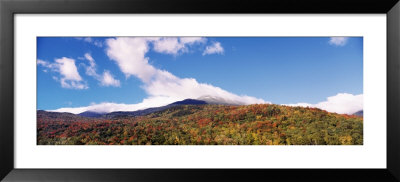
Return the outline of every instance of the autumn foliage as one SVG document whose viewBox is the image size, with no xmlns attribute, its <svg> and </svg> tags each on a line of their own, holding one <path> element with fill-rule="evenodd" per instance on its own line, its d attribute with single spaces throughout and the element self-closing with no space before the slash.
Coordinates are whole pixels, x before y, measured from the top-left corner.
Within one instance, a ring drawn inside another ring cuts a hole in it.
<svg viewBox="0 0 400 182">
<path fill-rule="evenodd" d="M 83 144 L 100 145 L 363 145 L 363 117 L 331 113 L 315 108 L 292 107 L 269 104 L 260 104 L 258 105 L 237 106 L 215 105 L 183 105 L 170 108 L 143 116 L 134 117 L 130 116 L 109 119 L 101 118 L 89 118 L 65 113 L 61 114 L 38 111 L 37 124 L 37 145 L 79 145 Z"/>
</svg>

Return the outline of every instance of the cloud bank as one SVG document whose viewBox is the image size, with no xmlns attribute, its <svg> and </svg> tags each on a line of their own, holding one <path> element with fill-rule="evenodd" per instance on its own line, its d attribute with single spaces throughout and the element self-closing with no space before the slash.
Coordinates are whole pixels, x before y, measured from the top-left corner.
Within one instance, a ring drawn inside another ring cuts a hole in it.
<svg viewBox="0 0 400 182">
<path fill-rule="evenodd" d="M 292 106 L 313 107 L 328 111 L 329 112 L 335 112 L 341 114 L 352 114 L 358 111 L 363 110 L 363 94 L 356 95 L 345 93 L 338 93 L 338 94 L 334 96 L 328 97 L 326 101 L 320 102 L 316 104 L 303 103 L 291 104 L 286 104 L 284 105 Z"/>
</svg>

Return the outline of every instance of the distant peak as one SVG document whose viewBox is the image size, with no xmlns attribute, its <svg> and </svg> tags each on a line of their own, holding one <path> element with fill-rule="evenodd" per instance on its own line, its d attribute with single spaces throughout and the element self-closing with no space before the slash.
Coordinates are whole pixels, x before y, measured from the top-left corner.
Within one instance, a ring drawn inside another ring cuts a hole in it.
<svg viewBox="0 0 400 182">
<path fill-rule="evenodd" d="M 207 102 L 202 100 L 190 99 L 186 99 L 184 100 L 175 102 L 169 105 L 200 105 L 207 104 Z"/>
<path fill-rule="evenodd" d="M 221 97 L 208 95 L 203 95 L 205 96 L 202 96 L 196 99 L 201 100 L 207 102 L 209 104 L 227 105 L 242 105 L 242 103 L 237 102 L 227 99 Z"/>
<path fill-rule="evenodd" d="M 79 114 L 78 115 L 86 117 L 92 117 L 97 118 L 95 117 L 100 117 L 104 114 L 106 113 L 104 112 L 89 111 L 84 111 L 86 112 L 83 112 Z"/>
<path fill-rule="evenodd" d="M 359 110 L 361 111 L 358 111 L 352 114 L 358 116 L 363 116 L 363 110 Z"/>
<path fill-rule="evenodd" d="M 85 111 L 79 114 L 86 113 L 94 113 L 101 114 L 108 113 L 106 112 L 99 111 L 93 110 L 87 110 L 89 111 Z"/>
</svg>

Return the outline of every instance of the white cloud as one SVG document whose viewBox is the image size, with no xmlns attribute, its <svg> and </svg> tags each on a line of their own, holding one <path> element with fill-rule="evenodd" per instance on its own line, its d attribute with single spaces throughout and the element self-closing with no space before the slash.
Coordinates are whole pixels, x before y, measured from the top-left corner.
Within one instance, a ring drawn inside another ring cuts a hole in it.
<svg viewBox="0 0 400 182">
<path fill-rule="evenodd" d="M 106 52 L 110 59 L 114 60 L 117 64 L 126 77 L 135 76 L 142 80 L 144 82 L 149 82 L 152 76 L 157 72 L 155 68 L 148 63 L 148 57 L 145 57 L 145 55 L 149 50 L 149 43 L 152 43 L 154 51 L 162 53 L 171 54 L 175 55 L 182 51 L 186 51 L 186 45 L 191 45 L 197 43 L 202 43 L 207 40 L 204 38 L 195 37 L 173 38 L 159 38 L 155 37 L 145 38 L 140 37 L 134 38 L 124 37 L 120 37 L 116 39 L 111 38 L 106 40 L 106 46 L 107 44 Z"/>
<path fill-rule="evenodd" d="M 55 62 L 56 62 L 58 66 L 58 70 L 61 76 L 60 80 L 62 88 L 82 89 L 86 89 L 89 87 L 84 83 L 82 83 L 82 79 L 78 72 L 77 68 L 75 64 L 75 60 L 70 58 L 62 57 L 64 58 L 56 59 Z"/>
<path fill-rule="evenodd" d="M 47 67 L 49 63 L 45 61 L 38 59 L 37 62 L 38 65 L 41 65 L 46 67 L 46 65 Z"/>
<path fill-rule="evenodd" d="M 103 73 L 101 81 L 101 85 L 106 86 L 112 86 L 119 87 L 120 85 L 120 81 L 115 79 L 111 73 L 107 70 L 106 69 Z"/>
<path fill-rule="evenodd" d="M 55 62 L 58 63 L 58 66 L 60 74 L 67 80 L 81 81 L 82 79 L 78 72 L 77 68 L 75 64 L 75 60 L 70 58 L 63 57 L 59 59 L 55 59 Z"/>
<path fill-rule="evenodd" d="M 331 37 L 329 41 L 329 44 L 332 45 L 338 46 L 342 46 L 346 45 L 348 41 L 348 37 Z"/>
<path fill-rule="evenodd" d="M 224 48 L 222 47 L 220 42 L 215 42 L 211 45 L 206 47 L 205 51 L 204 49 L 203 55 L 216 54 L 223 54 L 224 52 Z"/>
<path fill-rule="evenodd" d="M 46 61 L 39 59 L 37 59 L 37 65 L 39 65 L 45 68 L 43 71 L 45 72 L 49 71 L 46 69 L 51 69 L 49 70 L 53 71 L 57 72 L 57 64 L 52 63 L 54 64 L 52 64 Z"/>
<path fill-rule="evenodd" d="M 57 60 L 56 58 L 54 63 L 50 63 L 39 59 L 37 60 L 37 64 L 49 69 L 54 72 L 58 72 L 60 74 L 59 77 L 57 77 L 53 76 L 53 79 L 60 82 L 62 87 L 64 88 L 77 89 L 86 89 L 88 88 L 87 84 L 83 81 L 81 76 L 80 76 L 77 68 L 75 64 L 75 60 L 70 58 L 64 57 L 58 59 Z"/>
<path fill-rule="evenodd" d="M 209 96 L 223 99 L 227 102 L 234 104 L 246 104 L 265 103 L 265 101 L 261 99 L 256 98 L 247 96 L 239 96 L 222 89 L 209 84 L 203 83 L 199 83 L 193 78 L 179 78 L 175 76 L 167 71 L 158 70 L 153 80 L 147 84 L 146 83 L 143 87 L 149 95 L 154 96 L 172 97 L 178 100 L 182 100 L 187 98 L 191 98 L 196 99 L 200 97 Z"/>
<path fill-rule="evenodd" d="M 94 39 L 90 37 L 76 37 L 75 39 L 84 41 L 85 42 L 90 43 L 98 47 L 103 47 L 103 42 L 99 40 Z"/>
<path fill-rule="evenodd" d="M 355 95 L 347 93 L 338 93 L 337 95 L 328 97 L 326 101 L 320 102 L 316 104 L 303 103 L 291 104 L 287 104 L 285 105 L 292 106 L 313 107 L 314 107 L 331 112 L 335 112 L 341 114 L 352 114 L 358 111 L 363 110 L 363 94 Z"/>
<path fill-rule="evenodd" d="M 106 70 L 103 73 L 103 75 L 99 75 L 96 70 L 96 65 L 95 61 L 92 56 L 88 53 L 87 52 L 84 56 L 87 61 L 89 61 L 89 65 L 87 66 L 86 67 L 86 74 L 93 77 L 94 78 L 99 81 L 101 86 L 110 86 L 119 87 L 120 85 L 120 81 L 114 78 L 110 71 Z"/>
<path fill-rule="evenodd" d="M 77 81 L 72 80 L 68 80 L 61 78 L 61 85 L 63 88 L 76 89 L 85 89 L 89 88 L 86 83 L 84 83 Z"/>
<path fill-rule="evenodd" d="M 221 97 L 236 102 L 245 104 L 256 103 L 260 103 L 265 102 L 261 99 L 245 96 L 239 96 L 226 91 L 218 87 L 203 83 L 198 83 L 194 78 L 179 78 L 167 71 L 154 68 L 153 66 L 148 63 L 148 58 L 144 56 L 149 50 L 148 46 L 149 42 L 155 40 L 147 40 L 144 38 L 116 38 L 116 39 L 107 39 L 108 47 L 107 52 L 108 56 L 114 60 L 119 64 L 121 71 L 127 74 L 136 76 L 142 80 L 144 84 L 143 87 L 148 94 L 153 97 L 163 96 L 164 97 L 170 97 L 178 99 L 195 98 L 207 95 Z M 190 43 L 195 41 L 186 41 Z"/>
<path fill-rule="evenodd" d="M 86 74 L 90 76 L 95 76 L 97 75 L 96 70 L 96 65 L 94 60 L 90 54 L 88 53 L 87 52 L 84 56 L 86 59 L 87 60 L 89 61 L 89 66 L 86 67 Z"/>
<path fill-rule="evenodd" d="M 196 43 L 204 43 L 208 40 L 206 38 L 200 37 L 181 37 L 180 40 L 180 42 L 184 44 L 188 44 L 190 45 Z"/>
<path fill-rule="evenodd" d="M 113 38 L 107 39 L 106 42 L 107 45 L 106 52 L 110 59 L 114 60 L 117 64 L 122 72 L 124 73 L 127 78 L 131 76 L 136 76 L 144 82 L 149 82 L 151 78 L 157 70 L 153 66 L 148 63 L 148 57 L 145 57 L 145 54 L 149 51 L 148 40 L 145 38 L 134 38 L 120 37 L 115 39 Z"/>
<path fill-rule="evenodd" d="M 94 40 L 90 37 L 86 37 L 82 39 L 86 42 L 90 42 L 89 43 L 93 41 Z"/>
<path fill-rule="evenodd" d="M 98 47 L 103 47 L 103 42 L 98 40 L 96 40 L 92 42 L 93 44 L 94 45 Z"/>
<path fill-rule="evenodd" d="M 49 68 L 49 63 L 45 61 L 38 59 L 37 60 L 37 65 L 40 65 L 46 68 Z M 42 71 L 46 73 L 48 72 L 48 69 L 43 69 Z"/>
<path fill-rule="evenodd" d="M 195 99 L 201 97 L 205 97 L 218 98 L 232 104 L 244 104 L 267 103 L 264 100 L 244 95 L 240 96 L 206 83 L 199 83 L 193 78 L 180 78 L 167 71 L 158 69 L 149 64 L 146 54 L 149 50 L 149 44 L 153 43 L 155 47 L 160 39 L 152 38 L 134 38 L 120 37 L 118 38 L 111 38 L 106 40 L 107 47 L 106 52 L 110 59 L 116 62 L 120 69 L 127 77 L 134 76 L 140 79 L 144 84 L 142 87 L 149 96 L 149 97 L 138 104 L 127 104 L 105 103 L 97 104 L 85 107 L 75 108 L 62 108 L 54 111 L 61 112 L 70 112 L 77 113 L 89 110 L 100 112 L 125 111 L 132 111 L 145 108 L 162 106 L 179 100 L 190 98 Z M 203 39 L 186 39 L 182 40 L 187 44 L 203 41 Z"/>
<path fill-rule="evenodd" d="M 84 57 L 89 61 L 91 66 L 95 66 L 95 62 L 93 58 L 90 54 L 91 53 L 85 53 Z"/>
<path fill-rule="evenodd" d="M 179 42 L 177 38 L 163 38 L 159 40 L 154 42 L 154 50 L 157 52 L 163 53 L 177 55 L 180 50 L 184 49 L 185 46 Z"/>
<path fill-rule="evenodd" d="M 156 40 L 153 40 L 152 42 L 154 46 L 154 50 L 157 52 L 162 53 L 174 55 L 178 55 L 180 53 L 187 52 L 188 48 L 188 45 L 192 45 L 196 43 L 205 43 L 206 39 L 205 38 L 197 37 L 184 37 L 180 38 L 172 37 L 166 37 L 164 38 L 160 38 Z"/>
</svg>

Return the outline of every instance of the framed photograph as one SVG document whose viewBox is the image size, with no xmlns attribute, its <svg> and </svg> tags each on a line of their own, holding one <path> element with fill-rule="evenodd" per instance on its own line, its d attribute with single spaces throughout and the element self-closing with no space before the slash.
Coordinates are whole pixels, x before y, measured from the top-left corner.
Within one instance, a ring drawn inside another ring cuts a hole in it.
<svg viewBox="0 0 400 182">
<path fill-rule="evenodd" d="M 0 113 L 1 169 L 0 178 L 6 181 L 185 181 L 218 181 L 230 178 L 237 180 L 257 180 L 267 178 L 276 181 L 344 181 L 400 181 L 399 130 L 399 24 L 400 8 L 397 1 L 378 2 L 370 1 L 291 2 L 287 1 L 246 2 L 210 1 L 173 2 L 147 1 L 58 1 L 4 1 L 0 2 L 1 20 L 1 107 Z"/>
</svg>

